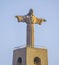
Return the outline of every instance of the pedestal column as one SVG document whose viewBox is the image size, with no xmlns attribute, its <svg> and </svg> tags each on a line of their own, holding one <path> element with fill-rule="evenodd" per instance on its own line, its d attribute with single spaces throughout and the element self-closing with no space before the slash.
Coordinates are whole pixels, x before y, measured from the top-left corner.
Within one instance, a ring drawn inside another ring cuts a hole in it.
<svg viewBox="0 0 59 65">
<path fill-rule="evenodd" d="M 34 47 L 34 24 L 32 24 L 28 23 L 27 26 L 27 47 Z"/>
</svg>

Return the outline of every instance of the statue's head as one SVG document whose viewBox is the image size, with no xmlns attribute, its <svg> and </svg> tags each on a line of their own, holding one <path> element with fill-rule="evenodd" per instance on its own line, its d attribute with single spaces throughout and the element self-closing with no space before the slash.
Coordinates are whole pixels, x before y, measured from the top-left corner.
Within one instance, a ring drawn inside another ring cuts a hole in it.
<svg viewBox="0 0 59 65">
<path fill-rule="evenodd" d="M 33 9 L 30 9 L 29 12 L 33 13 Z"/>
<path fill-rule="evenodd" d="M 30 9 L 29 11 L 29 15 L 33 15 L 33 9 Z"/>
</svg>

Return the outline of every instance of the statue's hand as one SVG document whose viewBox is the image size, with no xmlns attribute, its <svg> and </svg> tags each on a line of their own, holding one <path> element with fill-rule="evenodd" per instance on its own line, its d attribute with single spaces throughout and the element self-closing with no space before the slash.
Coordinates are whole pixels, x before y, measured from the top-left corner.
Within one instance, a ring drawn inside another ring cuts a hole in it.
<svg viewBox="0 0 59 65">
<path fill-rule="evenodd" d="M 46 19 L 43 19 L 44 22 L 46 22 Z"/>
</svg>

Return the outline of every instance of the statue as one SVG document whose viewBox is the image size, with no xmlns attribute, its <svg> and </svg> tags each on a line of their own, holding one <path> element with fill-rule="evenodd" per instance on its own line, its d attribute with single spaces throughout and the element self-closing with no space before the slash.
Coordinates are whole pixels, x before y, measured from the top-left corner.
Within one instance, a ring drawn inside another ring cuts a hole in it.
<svg viewBox="0 0 59 65">
<path fill-rule="evenodd" d="M 34 15 L 33 9 L 30 9 L 28 14 L 23 16 L 14 16 L 17 18 L 18 22 L 23 22 L 27 23 L 27 46 L 29 46 L 33 47 L 34 45 L 34 24 L 38 24 L 41 25 L 43 23 L 41 22 L 46 22 L 46 20 L 42 18 L 38 18 L 35 16 Z"/>
<path fill-rule="evenodd" d="M 37 24 L 41 25 L 43 21 L 44 22 L 47 20 L 40 18 L 38 18 L 33 15 L 33 11 L 34 10 L 30 9 L 28 14 L 23 16 L 15 16 L 18 20 L 18 22 L 24 22 L 33 24 Z M 31 23 L 30 21 L 31 19 Z"/>
</svg>

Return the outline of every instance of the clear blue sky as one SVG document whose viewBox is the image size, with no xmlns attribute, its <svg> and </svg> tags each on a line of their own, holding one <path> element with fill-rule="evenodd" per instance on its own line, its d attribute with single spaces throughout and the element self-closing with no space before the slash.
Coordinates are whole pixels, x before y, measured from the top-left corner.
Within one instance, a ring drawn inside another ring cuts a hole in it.
<svg viewBox="0 0 59 65">
<path fill-rule="evenodd" d="M 31 7 L 34 11 L 35 16 L 39 17 L 39 18 L 43 17 L 41 18 L 46 18 L 47 22 L 42 24 L 41 26 L 37 25 L 35 25 L 35 45 L 37 45 L 47 47 L 48 51 L 48 64 L 51 65 L 59 65 L 59 0 L 0 0 L 0 65 L 12 65 L 13 55 L 13 51 L 14 47 L 21 46 L 21 45 L 25 45 L 26 43 L 26 24 L 24 23 L 18 23 L 16 18 L 13 16 L 20 15 L 26 15 L 24 14 L 28 13 L 28 12 Z"/>
</svg>

